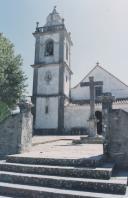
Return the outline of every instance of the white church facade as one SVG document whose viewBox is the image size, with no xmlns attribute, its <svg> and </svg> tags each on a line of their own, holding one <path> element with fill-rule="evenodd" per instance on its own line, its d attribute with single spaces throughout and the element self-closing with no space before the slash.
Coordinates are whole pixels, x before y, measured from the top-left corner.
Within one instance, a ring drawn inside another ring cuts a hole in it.
<svg viewBox="0 0 128 198">
<path fill-rule="evenodd" d="M 52 12 L 48 15 L 46 23 L 43 27 L 39 27 L 39 24 L 37 23 L 36 31 L 33 34 L 36 40 L 35 45 L 35 62 L 32 66 L 34 70 L 33 85 L 33 92 L 34 114 L 34 129 L 35 133 L 46 134 L 63 134 L 75 129 L 79 130 L 86 131 L 88 127 L 88 121 L 90 109 L 89 103 L 90 99 L 89 87 L 81 87 L 80 83 L 72 89 L 71 86 L 71 77 L 72 73 L 71 68 L 71 56 L 70 58 L 72 43 L 71 36 L 69 32 L 67 32 L 64 21 L 57 12 L 55 7 Z M 102 81 L 104 85 L 99 85 L 95 86 L 95 97 L 96 103 L 95 107 L 96 115 L 101 121 L 102 117 L 102 106 L 98 99 L 104 92 L 111 92 L 116 99 L 113 104 L 113 108 L 121 108 L 126 110 L 124 111 L 128 111 L 128 106 L 127 102 L 128 96 L 128 86 L 126 85 L 110 73 L 103 68 L 97 63 L 97 64 L 86 76 L 81 82 L 88 82 L 90 76 L 93 76 L 95 81 Z M 100 127 L 102 125 L 99 125 L 99 130 L 101 130 Z"/>
</svg>

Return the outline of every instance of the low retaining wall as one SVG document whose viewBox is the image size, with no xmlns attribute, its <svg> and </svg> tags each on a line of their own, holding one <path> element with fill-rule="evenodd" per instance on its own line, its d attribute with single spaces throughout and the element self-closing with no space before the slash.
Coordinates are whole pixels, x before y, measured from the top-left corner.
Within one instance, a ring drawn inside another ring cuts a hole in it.
<svg viewBox="0 0 128 198">
<path fill-rule="evenodd" d="M 32 140 L 32 116 L 30 112 L 22 112 L 16 115 L 9 116 L 7 119 L 0 123 L 0 157 L 2 157 L 6 155 L 19 153 L 24 152 L 30 149 Z"/>
<path fill-rule="evenodd" d="M 108 149 L 108 153 L 111 159 L 115 161 L 117 166 L 123 167 L 124 168 L 128 168 L 128 112 L 123 111 L 125 110 L 118 109 L 114 109 L 116 110 L 112 110 L 112 111 L 110 114 L 110 131 L 109 138 Z"/>
</svg>

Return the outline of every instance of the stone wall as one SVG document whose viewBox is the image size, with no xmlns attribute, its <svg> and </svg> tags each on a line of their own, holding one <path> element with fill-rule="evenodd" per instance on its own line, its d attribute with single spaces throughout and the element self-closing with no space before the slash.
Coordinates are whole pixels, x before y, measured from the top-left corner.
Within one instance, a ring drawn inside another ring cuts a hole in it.
<svg viewBox="0 0 128 198">
<path fill-rule="evenodd" d="M 2 157 L 9 154 L 14 154 L 24 152 L 30 149 L 31 145 L 32 137 L 32 116 L 30 112 L 23 112 L 9 117 L 1 123 L 0 124 L 0 157 Z"/>
<path fill-rule="evenodd" d="M 112 112 L 110 114 L 110 131 L 109 135 L 108 150 L 108 155 L 109 153 L 110 158 L 116 162 L 117 166 L 126 167 L 128 168 L 128 113 L 123 110 L 119 109 L 115 109 L 117 110 L 112 110 Z"/>
</svg>

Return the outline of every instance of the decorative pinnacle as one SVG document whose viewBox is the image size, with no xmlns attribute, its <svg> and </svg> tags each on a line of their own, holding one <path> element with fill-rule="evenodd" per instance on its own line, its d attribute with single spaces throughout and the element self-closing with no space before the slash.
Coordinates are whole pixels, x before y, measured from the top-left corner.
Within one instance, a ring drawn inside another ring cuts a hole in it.
<svg viewBox="0 0 128 198">
<path fill-rule="evenodd" d="M 39 22 L 36 22 L 36 28 L 38 28 L 39 24 Z"/>
<path fill-rule="evenodd" d="M 57 7 L 58 6 L 54 6 L 53 11 L 53 13 L 57 13 L 56 9 Z"/>
</svg>

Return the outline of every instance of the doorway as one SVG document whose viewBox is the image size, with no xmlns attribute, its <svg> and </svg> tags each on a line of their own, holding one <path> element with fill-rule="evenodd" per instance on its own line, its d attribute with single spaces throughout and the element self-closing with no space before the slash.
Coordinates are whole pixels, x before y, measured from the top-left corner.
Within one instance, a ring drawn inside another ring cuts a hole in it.
<svg viewBox="0 0 128 198">
<path fill-rule="evenodd" d="M 102 112 L 100 111 L 96 111 L 95 114 L 97 121 L 98 119 L 97 126 L 97 134 L 100 135 L 102 134 Z"/>
</svg>

